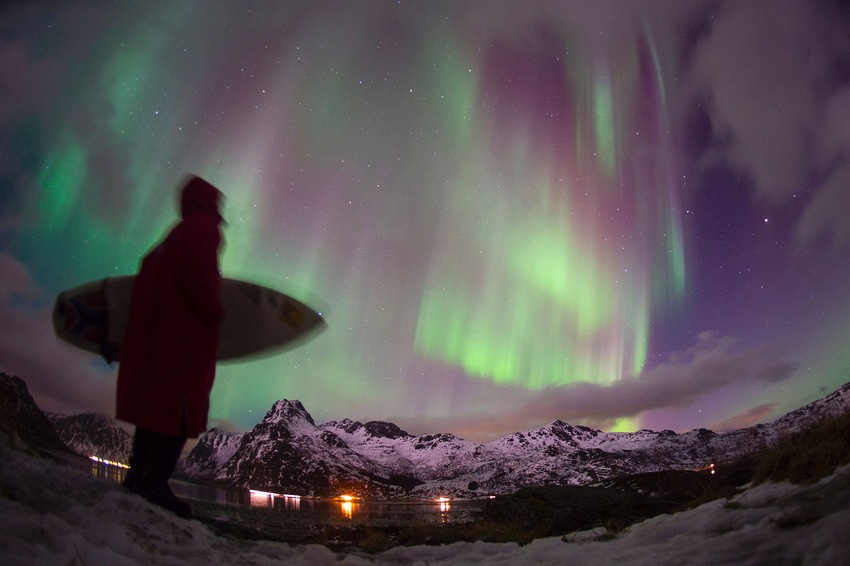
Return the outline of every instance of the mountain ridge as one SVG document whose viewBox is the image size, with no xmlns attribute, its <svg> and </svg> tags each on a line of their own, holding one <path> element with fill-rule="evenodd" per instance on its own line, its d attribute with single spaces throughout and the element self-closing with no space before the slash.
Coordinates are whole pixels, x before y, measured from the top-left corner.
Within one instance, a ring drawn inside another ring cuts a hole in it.
<svg viewBox="0 0 850 566">
<path fill-rule="evenodd" d="M 850 382 L 824 398 L 789 413 L 770 423 L 723 433 L 698 428 L 681 434 L 670 431 L 603 432 L 583 425 L 571 425 L 558 419 L 537 429 L 509 434 L 487 443 L 470 442 L 449 433 L 411 435 L 393 423 L 378 421 L 361 422 L 347 419 L 317 425 L 299 401 L 277 401 L 260 424 L 242 437 L 240 447 L 220 469 L 202 474 L 197 469 L 182 467 L 181 472 L 187 479 L 230 486 L 251 487 L 274 491 L 325 496 L 339 495 L 342 491 L 365 496 L 430 498 L 439 495 L 466 497 L 512 492 L 522 487 L 541 485 L 573 485 L 584 484 L 638 472 L 672 469 L 702 469 L 713 463 L 750 454 L 775 442 L 781 436 L 807 427 L 828 415 L 850 410 Z M 259 437 L 257 431 L 274 431 L 280 446 L 270 448 L 271 436 Z M 271 473 L 267 470 L 289 470 L 285 473 Z"/>
<path fill-rule="evenodd" d="M 347 418 L 318 425 L 299 400 L 277 400 L 253 430 L 239 434 L 211 428 L 178 467 L 178 477 L 199 483 L 323 497 L 348 494 L 379 499 L 401 498 L 428 499 L 438 496 L 465 497 L 510 493 L 524 487 L 588 484 L 635 473 L 678 469 L 698 470 L 758 452 L 786 435 L 806 428 L 831 415 L 836 416 L 850 410 L 850 382 L 821 399 L 790 412 L 771 422 L 722 433 L 699 428 L 679 434 L 672 431 L 603 432 L 583 425 L 573 425 L 557 419 L 539 428 L 509 434 L 487 443 L 469 441 L 448 433 L 412 435 L 393 423 L 375 420 L 362 423 Z M 73 416 L 43 415 L 30 396 L 22 379 L 0 374 L 0 396 L 6 411 L 3 426 L 28 443 L 62 448 L 66 444 L 78 453 L 125 462 L 133 439 L 111 419 L 89 413 Z M 59 432 L 57 439 L 51 423 Z"/>
</svg>

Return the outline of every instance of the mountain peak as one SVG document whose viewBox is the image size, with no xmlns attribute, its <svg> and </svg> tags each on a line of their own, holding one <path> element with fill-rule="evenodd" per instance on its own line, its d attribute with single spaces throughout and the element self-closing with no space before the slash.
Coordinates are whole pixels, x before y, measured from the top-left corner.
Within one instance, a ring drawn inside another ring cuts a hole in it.
<svg viewBox="0 0 850 566">
<path fill-rule="evenodd" d="M 276 421 L 291 422 L 295 420 L 305 420 L 315 426 L 315 423 L 312 417 L 299 400 L 290 400 L 284 399 L 276 402 L 264 418 L 265 421 Z"/>
<path fill-rule="evenodd" d="M 347 433 L 351 434 L 363 428 L 363 424 L 358 421 L 355 421 L 348 418 L 345 418 L 339 421 L 331 421 L 322 425 L 323 428 L 328 427 L 332 427 L 337 428 Z"/>
<path fill-rule="evenodd" d="M 366 431 L 369 436 L 373 437 L 393 439 L 408 437 L 411 436 L 395 424 L 382 421 L 369 421 L 364 425 Z"/>
</svg>

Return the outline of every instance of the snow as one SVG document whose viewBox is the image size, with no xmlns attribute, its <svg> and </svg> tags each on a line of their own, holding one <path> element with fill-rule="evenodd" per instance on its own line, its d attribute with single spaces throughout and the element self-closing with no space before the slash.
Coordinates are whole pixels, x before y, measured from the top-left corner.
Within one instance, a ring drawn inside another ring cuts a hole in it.
<svg viewBox="0 0 850 566">
<path fill-rule="evenodd" d="M 483 450 L 480 444 L 461 439 L 447 433 L 413 436 L 409 435 L 393 438 L 370 435 L 362 424 L 346 419 L 339 423 L 334 422 L 323 424 L 318 428 L 334 433 L 353 450 L 371 460 L 400 474 L 410 473 L 421 479 L 443 479 L 442 473 L 451 467 L 455 476 L 471 471 L 470 467 L 481 463 L 470 459 L 467 455 Z M 468 460 L 471 460 L 466 468 L 462 465 Z"/>
<path fill-rule="evenodd" d="M 440 546 L 397 547 L 375 555 L 358 552 L 341 555 L 319 545 L 293 546 L 282 543 L 240 540 L 216 536 L 197 520 L 185 521 L 126 492 L 121 486 L 22 452 L 0 442 L 0 563 L 7 565 L 56 564 L 280 564 L 461 564 L 478 563 L 501 564 L 685 564 L 718 563 L 755 564 L 776 563 L 845 564 L 850 556 L 850 537 L 846 537 L 846 525 L 850 524 L 850 465 L 814 485 L 798 486 L 787 483 L 771 483 L 751 488 L 730 500 L 716 500 L 689 511 L 656 517 L 607 538 L 604 529 L 536 540 L 524 547 L 514 543 L 457 543 Z"/>
<path fill-rule="evenodd" d="M 253 486 L 305 495 L 317 492 L 292 474 L 267 473 L 271 470 L 291 469 L 296 462 L 300 471 L 313 470 L 321 477 L 328 476 L 330 482 L 357 483 L 372 477 L 407 476 L 421 483 L 409 489 L 373 484 L 373 497 L 407 497 L 411 499 L 432 499 L 442 496 L 469 498 L 480 494 L 508 494 L 528 485 L 581 485 L 631 474 L 669 469 L 701 470 L 710 464 L 722 464 L 746 457 L 794 431 L 802 430 L 830 414 L 841 414 L 850 409 L 850 382 L 833 393 L 768 424 L 721 433 L 701 428 L 680 434 L 670 431 L 606 432 L 557 420 L 543 427 L 507 435 L 483 445 L 445 433 L 411 436 L 394 424 L 380 421 L 359 422 L 348 419 L 317 425 L 299 400 L 279 400 L 252 431 L 224 439 L 222 431 L 212 430 L 204 436 L 180 469 L 182 476 L 196 481 L 217 480 L 233 485 Z M 278 440 L 287 438 L 285 450 Z"/>
</svg>

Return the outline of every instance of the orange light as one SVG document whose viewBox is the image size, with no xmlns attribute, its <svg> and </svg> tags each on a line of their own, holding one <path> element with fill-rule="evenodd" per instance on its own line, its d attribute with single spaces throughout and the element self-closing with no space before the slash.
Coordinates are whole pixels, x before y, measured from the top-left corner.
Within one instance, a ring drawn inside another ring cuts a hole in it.
<svg viewBox="0 0 850 566">
<path fill-rule="evenodd" d="M 354 506 L 352 501 L 350 497 L 340 502 L 341 511 L 343 516 L 348 519 L 352 519 L 354 512 Z"/>
</svg>

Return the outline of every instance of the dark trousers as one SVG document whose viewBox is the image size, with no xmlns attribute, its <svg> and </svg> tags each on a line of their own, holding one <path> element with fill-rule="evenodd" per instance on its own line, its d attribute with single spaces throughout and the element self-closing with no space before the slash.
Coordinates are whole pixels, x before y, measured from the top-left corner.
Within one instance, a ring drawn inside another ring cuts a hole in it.
<svg viewBox="0 0 850 566">
<path fill-rule="evenodd" d="M 174 471 L 182 450 L 186 441 L 186 436 L 174 436 L 161 434 L 137 427 L 135 432 L 129 474 L 136 479 L 147 483 L 158 484 L 166 483 L 168 479 Z"/>
</svg>

